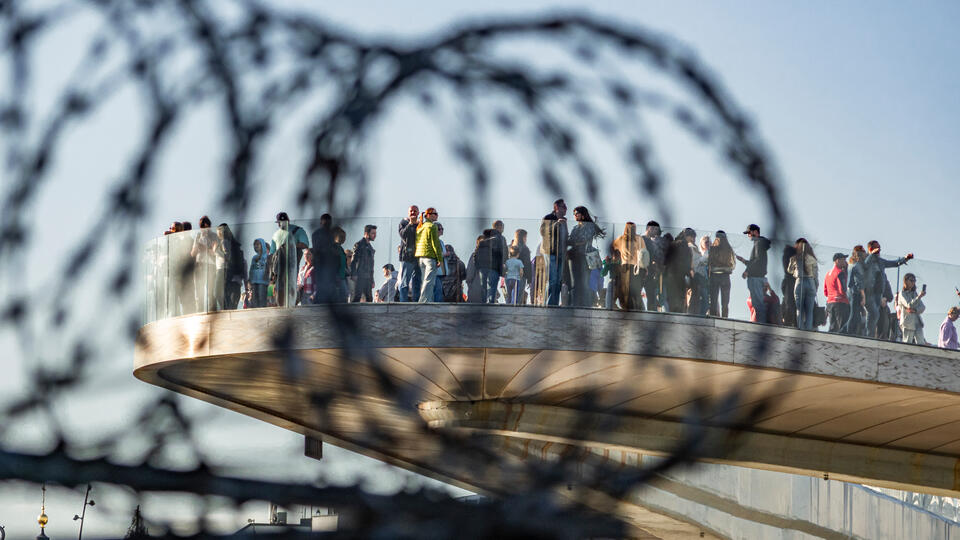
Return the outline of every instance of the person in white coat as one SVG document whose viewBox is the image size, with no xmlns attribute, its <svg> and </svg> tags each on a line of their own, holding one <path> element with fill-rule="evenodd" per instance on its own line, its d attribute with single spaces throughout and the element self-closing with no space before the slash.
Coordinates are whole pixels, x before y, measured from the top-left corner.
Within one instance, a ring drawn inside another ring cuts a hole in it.
<svg viewBox="0 0 960 540">
<path fill-rule="evenodd" d="M 904 343 L 915 343 L 921 345 L 927 345 L 923 333 L 923 322 L 921 316 L 925 309 L 922 299 L 926 293 L 926 286 L 918 292 L 916 285 L 916 276 L 912 273 L 906 273 L 903 279 L 903 287 L 898 297 L 897 305 L 900 312 L 900 323 Z"/>
</svg>

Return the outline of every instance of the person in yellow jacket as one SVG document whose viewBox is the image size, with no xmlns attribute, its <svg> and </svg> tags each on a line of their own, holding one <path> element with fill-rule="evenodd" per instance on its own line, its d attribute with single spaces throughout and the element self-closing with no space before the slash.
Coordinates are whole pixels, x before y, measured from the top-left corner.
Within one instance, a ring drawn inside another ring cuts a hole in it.
<svg viewBox="0 0 960 540">
<path fill-rule="evenodd" d="M 418 259 L 422 277 L 422 287 L 418 303 L 425 303 L 431 301 L 434 297 L 435 282 L 437 278 L 438 267 L 441 263 L 443 255 L 438 230 L 435 224 L 438 214 L 435 208 L 429 207 L 420 217 L 416 233 L 416 248 L 415 255 Z"/>
</svg>

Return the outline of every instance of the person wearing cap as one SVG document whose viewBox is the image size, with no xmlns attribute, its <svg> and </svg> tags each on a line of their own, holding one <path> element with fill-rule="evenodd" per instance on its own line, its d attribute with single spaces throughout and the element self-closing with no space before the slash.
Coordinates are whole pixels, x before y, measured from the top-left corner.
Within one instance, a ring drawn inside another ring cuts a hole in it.
<svg viewBox="0 0 960 540">
<path fill-rule="evenodd" d="M 291 224 L 287 212 L 279 212 L 276 217 L 276 223 L 278 227 L 271 239 L 271 255 L 273 255 L 273 271 L 276 275 L 276 297 L 278 306 L 285 306 L 288 297 L 293 297 L 293 290 L 290 285 L 295 283 L 303 251 L 309 247 L 309 240 L 307 234 L 301 227 Z M 292 259 L 295 252 L 295 261 Z"/>
<path fill-rule="evenodd" d="M 761 236 L 759 226 L 751 223 L 744 232 L 751 240 L 753 244 L 749 260 L 737 255 L 738 260 L 746 265 L 746 269 L 741 276 L 746 279 L 752 305 L 757 309 L 757 319 L 763 322 L 767 320 L 764 298 L 764 286 L 766 282 L 767 268 L 767 253 L 772 243 L 765 237 Z"/>
<path fill-rule="evenodd" d="M 826 301 L 826 309 L 829 320 L 829 332 L 836 333 L 848 333 L 847 326 L 850 316 L 850 305 L 847 293 L 847 255 L 839 252 L 833 255 L 834 265 L 826 275 L 823 284 Z"/>
<path fill-rule="evenodd" d="M 948 312 L 947 317 L 941 325 L 939 334 L 938 345 L 941 348 L 956 350 L 960 349 L 960 343 L 958 343 L 958 333 L 953 323 L 960 317 L 960 308 L 956 307 L 951 307 Z"/>
</svg>

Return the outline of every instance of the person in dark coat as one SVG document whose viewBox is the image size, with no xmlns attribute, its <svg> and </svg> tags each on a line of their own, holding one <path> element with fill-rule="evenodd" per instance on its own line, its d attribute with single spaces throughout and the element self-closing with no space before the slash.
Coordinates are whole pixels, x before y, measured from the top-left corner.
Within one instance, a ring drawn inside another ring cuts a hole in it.
<svg viewBox="0 0 960 540">
<path fill-rule="evenodd" d="M 351 302 L 357 302 L 364 301 L 373 303 L 374 273 L 374 260 L 375 250 L 371 244 L 377 237 L 377 227 L 373 225 L 365 225 L 363 238 L 354 245 L 352 260 L 350 266 L 350 276 L 355 279 L 354 291 L 352 295 Z"/>
</svg>

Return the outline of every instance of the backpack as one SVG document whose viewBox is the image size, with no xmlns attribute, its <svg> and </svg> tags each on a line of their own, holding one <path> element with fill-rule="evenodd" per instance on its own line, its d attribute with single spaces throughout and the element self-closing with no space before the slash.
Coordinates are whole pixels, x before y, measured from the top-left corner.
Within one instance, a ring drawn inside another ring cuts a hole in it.
<svg viewBox="0 0 960 540">
<path fill-rule="evenodd" d="M 643 236 L 639 236 L 640 240 L 640 247 L 638 261 L 638 267 L 641 269 L 646 269 L 650 267 L 652 257 L 651 253 L 648 249 L 646 244 L 646 240 Z"/>
</svg>

